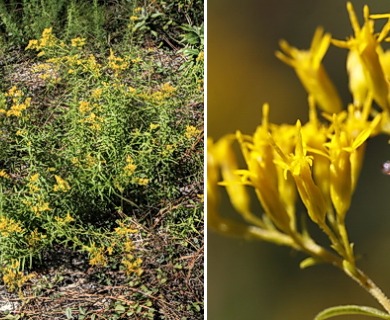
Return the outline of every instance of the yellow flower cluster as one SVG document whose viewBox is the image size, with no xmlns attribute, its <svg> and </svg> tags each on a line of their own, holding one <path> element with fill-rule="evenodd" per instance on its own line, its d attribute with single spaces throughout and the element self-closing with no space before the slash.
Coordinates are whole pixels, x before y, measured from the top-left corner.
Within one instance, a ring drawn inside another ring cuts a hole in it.
<svg viewBox="0 0 390 320">
<path fill-rule="evenodd" d="M 190 125 L 186 127 L 185 136 L 187 139 L 191 139 L 198 136 L 202 131 L 191 125 Z"/>
<path fill-rule="evenodd" d="M 8 173 L 3 169 L 1 169 L 0 172 L 0 176 L 1 178 L 10 179 L 10 177 Z"/>
<path fill-rule="evenodd" d="M 56 192 L 60 191 L 62 192 L 66 192 L 70 190 L 70 186 L 68 182 L 60 177 L 61 176 L 55 175 L 56 184 L 53 186 L 53 190 Z"/>
<path fill-rule="evenodd" d="M 47 211 L 51 211 L 50 205 L 49 202 L 47 202 L 43 201 L 45 200 L 39 199 L 36 204 L 31 206 L 31 209 L 38 218 L 40 216 L 42 212 Z"/>
<path fill-rule="evenodd" d="M 141 186 L 145 186 L 149 184 L 149 179 L 147 178 L 137 178 L 136 183 Z"/>
<path fill-rule="evenodd" d="M 132 254 L 126 254 L 124 258 L 122 259 L 121 263 L 124 269 L 125 274 L 128 276 L 135 274 L 138 276 L 142 275 L 143 271 L 141 267 L 142 263 L 142 259 L 138 257 L 139 258 L 135 258 Z"/>
<path fill-rule="evenodd" d="M 69 74 L 74 74 L 78 72 L 87 72 L 91 74 L 95 77 L 99 77 L 101 70 L 101 66 L 96 60 L 95 56 L 91 54 L 87 57 L 83 57 L 78 53 L 72 54 L 47 59 L 46 62 L 54 65 L 60 68 L 65 70 Z"/>
<path fill-rule="evenodd" d="M 25 98 L 23 92 L 15 86 L 14 86 L 8 90 L 9 91 L 4 94 L 4 96 L 9 98 L 11 103 L 10 107 L 8 109 L 0 108 L 0 114 L 4 114 L 8 117 L 19 117 L 21 116 L 23 111 L 30 107 L 31 101 L 31 97 L 29 97 Z"/>
<path fill-rule="evenodd" d="M 97 61 L 94 55 L 91 54 L 87 57 L 83 55 L 81 50 L 84 46 L 87 39 L 78 37 L 71 39 L 70 44 L 67 44 L 58 40 L 52 33 L 52 28 L 48 28 L 43 31 L 41 38 L 37 40 L 31 40 L 25 50 L 34 50 L 39 51 L 38 56 L 49 56 L 46 60 L 46 64 L 50 64 L 52 73 L 48 72 L 42 74 L 41 78 L 45 79 L 48 78 L 52 78 L 58 82 L 60 79 L 56 74 L 58 70 L 62 70 L 64 73 L 71 74 L 79 72 L 87 72 L 96 77 L 100 76 L 101 70 L 101 66 Z M 50 56 L 55 56 L 51 58 Z"/>
<path fill-rule="evenodd" d="M 161 84 L 155 91 L 151 92 L 153 93 L 147 92 L 142 92 L 138 94 L 139 97 L 147 101 L 149 101 L 153 103 L 159 103 L 173 96 L 174 94 L 177 90 L 178 89 L 174 87 L 168 82 Z M 135 91 L 134 89 L 133 92 Z"/>
<path fill-rule="evenodd" d="M 10 291 L 14 291 L 21 288 L 27 281 L 31 279 L 35 275 L 31 274 L 26 275 L 21 271 L 19 271 L 20 267 L 20 262 L 16 260 L 14 260 L 1 270 L 3 275 L 3 281 L 6 286 Z"/>
<path fill-rule="evenodd" d="M 79 104 L 79 110 L 81 114 L 84 114 L 90 112 L 93 108 L 89 102 L 87 101 L 80 101 Z"/>
<path fill-rule="evenodd" d="M 127 176 L 131 176 L 134 173 L 137 166 L 133 163 L 133 160 L 131 156 L 129 154 L 126 158 L 126 164 L 123 169 L 125 173 Z"/>
<path fill-rule="evenodd" d="M 80 48 L 84 46 L 86 42 L 86 40 L 87 39 L 78 37 L 76 38 L 71 39 L 71 45 L 72 47 L 76 47 Z"/>
<path fill-rule="evenodd" d="M 36 40 L 30 40 L 28 46 L 24 49 L 26 50 L 31 49 L 39 51 L 45 48 L 51 47 L 57 44 L 57 38 L 53 35 L 52 30 L 52 28 L 47 28 L 43 30 L 43 31 L 40 39 Z M 42 50 L 39 54 L 39 55 L 43 55 L 44 53 Z"/>
<path fill-rule="evenodd" d="M 107 265 L 108 261 L 108 259 L 105 253 L 106 251 L 105 247 L 96 247 L 94 243 L 88 248 L 88 249 L 90 257 L 89 258 L 89 264 L 92 266 L 103 267 Z"/>
<path fill-rule="evenodd" d="M 14 220 L 10 218 L 4 217 L 6 216 L 1 216 L 0 219 L 0 235 L 3 237 L 8 237 L 10 234 L 15 233 L 22 233 L 23 231 L 23 229 L 20 223 L 20 222 Z"/>
<path fill-rule="evenodd" d="M 295 125 L 277 125 L 269 122 L 269 106 L 264 104 L 262 122 L 253 135 L 245 135 L 240 132 L 221 138 L 218 142 L 208 141 L 208 199 L 209 225 L 222 232 L 259 238 L 307 251 L 313 250 L 314 242 L 297 227 L 296 204 L 299 198 L 305 207 L 309 218 L 327 234 L 335 251 L 353 265 L 354 261 L 352 246 L 349 242 L 345 227 L 345 217 L 350 206 L 353 193 L 356 187 L 364 156 L 366 141 L 371 137 L 381 132 L 389 132 L 390 97 L 388 80 L 390 76 L 390 51 L 385 51 L 380 45 L 390 32 L 390 15 L 370 15 L 367 5 L 364 9 L 364 24 L 361 28 L 352 6 L 349 2 L 347 6 L 355 36 L 346 41 L 335 40 L 321 29 L 316 31 L 309 51 L 299 50 L 282 41 L 280 45 L 283 52 L 277 52 L 277 57 L 294 68 L 309 96 L 309 121 L 303 125 L 299 120 Z M 344 109 L 340 98 L 321 61 L 331 44 L 349 49 L 347 65 L 354 101 Z M 242 224 L 222 216 L 218 212 L 219 186 L 225 187 L 233 207 L 248 224 Z M 253 189 L 264 211 L 265 217 L 253 212 L 248 187 Z M 374 32 L 374 21 L 380 18 L 388 19 L 381 32 Z M 241 170 L 233 143 L 238 145 L 246 166 Z M 324 121 L 320 121 L 315 107 L 322 108 Z M 316 249 L 313 255 L 326 260 L 325 254 Z M 380 106 L 381 110 L 375 108 L 374 101 Z"/>
<path fill-rule="evenodd" d="M 89 115 L 79 121 L 82 123 L 85 123 L 89 125 L 90 129 L 91 129 L 94 131 L 99 131 L 102 129 L 102 125 L 104 122 L 104 118 L 101 117 L 96 115 L 94 112 L 90 112 Z"/>
<path fill-rule="evenodd" d="M 122 58 L 115 56 L 115 55 L 112 49 L 110 49 L 110 54 L 108 58 L 108 66 L 114 71 L 115 75 L 118 75 L 121 71 L 125 70 L 129 67 L 129 63 Z"/>
<path fill-rule="evenodd" d="M 154 92 L 152 95 L 152 99 L 157 101 L 161 101 L 170 97 L 175 93 L 177 89 L 167 82 L 161 85 L 158 91 Z"/>
<path fill-rule="evenodd" d="M 115 228 L 115 233 L 118 235 L 125 235 L 133 234 L 138 232 L 138 230 L 134 228 L 132 228 L 128 225 L 123 222 L 124 221 L 119 221 L 119 227 Z"/>
<path fill-rule="evenodd" d="M 197 62 L 203 62 L 204 60 L 204 51 L 203 51 L 199 52 L 199 53 L 196 59 Z"/>
<path fill-rule="evenodd" d="M 41 233 L 36 229 L 34 229 L 30 234 L 27 239 L 27 242 L 29 246 L 33 248 L 37 246 L 43 240 L 47 238 L 47 236 Z"/>
<path fill-rule="evenodd" d="M 94 99 L 99 99 L 101 96 L 103 92 L 103 89 L 101 88 L 97 88 L 93 90 L 92 89 L 91 96 Z"/>
<path fill-rule="evenodd" d="M 140 19 L 140 18 L 139 14 L 142 13 L 143 9 L 142 7 L 136 7 L 135 9 L 134 7 L 133 14 L 129 17 L 130 21 L 129 28 L 132 27 L 131 21 L 132 22 L 134 22 Z"/>
<path fill-rule="evenodd" d="M 56 222 L 60 224 L 67 224 L 72 222 L 76 220 L 71 216 L 69 212 L 67 212 L 66 216 L 64 218 L 60 217 L 55 217 Z"/>
<path fill-rule="evenodd" d="M 27 185 L 31 194 L 37 193 L 40 189 L 39 184 L 39 177 L 40 177 L 39 173 L 35 173 L 29 177 Z"/>
</svg>

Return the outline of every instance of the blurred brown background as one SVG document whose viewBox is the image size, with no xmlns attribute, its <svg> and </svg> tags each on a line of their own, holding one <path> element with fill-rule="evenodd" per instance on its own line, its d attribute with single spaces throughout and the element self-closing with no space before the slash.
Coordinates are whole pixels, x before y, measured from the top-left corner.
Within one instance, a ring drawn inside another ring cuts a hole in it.
<svg viewBox="0 0 390 320">
<path fill-rule="evenodd" d="M 294 123 L 297 118 L 307 121 L 307 96 L 292 69 L 277 60 L 274 55 L 279 39 L 284 38 L 292 45 L 302 49 L 308 48 L 316 26 L 321 25 L 336 38 L 343 39 L 352 34 L 345 1 L 335 0 L 270 1 L 252 0 L 237 1 L 229 0 L 208 0 L 207 8 L 208 12 L 208 135 L 216 139 L 226 133 L 234 132 L 238 129 L 246 133 L 252 133 L 261 120 L 261 107 L 264 102 L 269 102 L 271 107 L 271 121 L 278 123 Z M 300 271 L 298 264 L 305 257 L 286 248 L 263 242 L 249 242 L 220 236 L 209 230 L 208 235 L 207 278 L 208 320 L 215 320 L 263 320 L 301 320 L 312 319 L 316 313 L 327 307 L 342 304 L 357 304 L 377 306 L 376 302 L 366 293 L 339 271 L 327 264 Z M 359 265 L 390 295 L 390 177 L 384 176 L 380 170 L 381 163 L 390 158 L 390 148 L 387 144 L 388 137 L 377 137 L 370 142 L 360 182 L 347 221 L 351 239 L 355 244 L 355 251 L 361 255 Z M 330 75 L 342 95 L 345 104 L 351 101 L 348 91 L 345 63 L 346 51 L 332 47 L 325 57 L 325 64 Z M 366 1 L 373 13 L 390 11 L 390 1 Z M 365 1 L 352 1 L 362 23 L 362 9 Z M 367 319 L 355 316 L 336 319 Z M 225 203 L 224 212 L 230 213 L 230 207 Z"/>
</svg>

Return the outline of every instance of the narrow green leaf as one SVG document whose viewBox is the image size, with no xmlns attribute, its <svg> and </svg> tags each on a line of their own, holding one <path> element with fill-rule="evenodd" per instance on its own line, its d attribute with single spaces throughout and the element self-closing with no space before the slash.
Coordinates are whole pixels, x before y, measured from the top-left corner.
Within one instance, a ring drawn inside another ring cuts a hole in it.
<svg viewBox="0 0 390 320">
<path fill-rule="evenodd" d="M 315 265 L 319 263 L 319 261 L 317 259 L 310 257 L 305 259 L 299 264 L 301 265 L 299 265 L 301 269 L 304 269 Z"/>
<path fill-rule="evenodd" d="M 337 306 L 328 308 L 324 310 L 317 315 L 314 320 L 323 320 L 338 316 L 345 315 L 363 315 L 370 316 L 382 319 L 390 320 L 390 315 L 380 310 L 370 307 L 365 306 L 349 305 L 343 306 Z"/>
</svg>

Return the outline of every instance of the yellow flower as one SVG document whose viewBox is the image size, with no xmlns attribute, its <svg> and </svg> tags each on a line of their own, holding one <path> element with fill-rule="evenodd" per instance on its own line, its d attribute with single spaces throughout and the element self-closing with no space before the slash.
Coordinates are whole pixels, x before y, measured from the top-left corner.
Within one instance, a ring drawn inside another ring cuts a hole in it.
<svg viewBox="0 0 390 320">
<path fill-rule="evenodd" d="M 47 238 L 47 236 L 37 231 L 39 230 L 35 229 L 29 234 L 27 241 L 29 246 L 32 247 L 33 247 L 37 246 L 40 242 L 46 238 Z"/>
<path fill-rule="evenodd" d="M 110 49 L 110 54 L 108 58 L 108 66 L 113 70 L 116 75 L 121 71 L 122 71 L 128 68 L 129 64 L 128 62 L 127 62 L 122 58 L 115 56 L 115 55 L 112 49 Z"/>
<path fill-rule="evenodd" d="M 390 111 L 389 90 L 388 83 L 381 65 L 381 56 L 383 56 L 383 51 L 379 43 L 384 40 L 390 29 L 390 20 L 385 24 L 382 30 L 379 34 L 375 33 L 374 28 L 374 22 L 370 17 L 368 6 L 365 6 L 363 11 L 364 15 L 364 24 L 360 28 L 356 14 L 351 3 L 347 2 L 347 8 L 355 35 L 346 41 L 333 40 L 333 43 L 338 46 L 349 49 L 350 53 L 348 57 L 348 69 L 350 77 L 350 87 L 355 99 L 359 104 L 365 101 L 367 89 L 371 92 L 375 101 L 385 110 Z"/>
<path fill-rule="evenodd" d="M 141 267 L 142 263 L 142 259 L 140 258 L 136 258 L 132 255 L 131 254 L 127 254 L 122 260 L 121 262 L 124 268 L 125 273 L 129 276 L 130 275 L 134 273 L 139 276 L 143 273 L 143 271 Z"/>
<path fill-rule="evenodd" d="M 23 96 L 23 92 L 15 86 L 14 86 L 10 88 L 5 95 L 7 97 L 19 97 Z"/>
<path fill-rule="evenodd" d="M 128 240 L 124 243 L 123 248 L 125 252 L 129 252 L 133 251 L 135 247 L 134 248 L 134 243 L 130 240 Z"/>
<path fill-rule="evenodd" d="M 129 154 L 126 158 L 126 164 L 123 170 L 127 176 L 131 176 L 135 171 L 135 170 L 137 167 L 133 162 L 133 160 L 131 156 Z"/>
<path fill-rule="evenodd" d="M 42 35 L 40 41 L 40 48 L 48 47 L 52 46 L 56 43 L 56 39 L 52 33 L 52 28 L 45 28 L 42 33 Z"/>
<path fill-rule="evenodd" d="M 162 84 L 160 88 L 160 90 L 164 93 L 168 95 L 172 95 L 177 89 L 174 87 L 168 82 L 167 82 L 163 84 Z"/>
<path fill-rule="evenodd" d="M 149 179 L 145 178 L 138 178 L 137 180 L 137 184 L 143 186 L 144 186 L 148 185 L 149 181 Z"/>
<path fill-rule="evenodd" d="M 84 61 L 83 67 L 86 71 L 90 72 L 96 77 L 98 77 L 100 74 L 101 69 L 101 65 L 97 62 L 95 57 L 91 54 L 86 61 Z"/>
<path fill-rule="evenodd" d="M 330 193 L 333 204 L 340 219 L 343 220 L 350 206 L 353 192 L 356 186 L 362 164 L 365 142 L 370 136 L 379 123 L 382 117 L 378 116 L 370 123 L 368 123 L 364 129 L 360 129 L 357 135 L 355 130 L 349 131 L 347 126 L 341 122 L 334 114 L 332 124 L 335 131 L 329 142 L 325 144 L 328 150 L 330 161 Z"/>
<path fill-rule="evenodd" d="M 203 62 L 204 60 L 204 51 L 201 51 L 198 55 L 196 59 L 197 62 Z"/>
<path fill-rule="evenodd" d="M 100 131 L 102 127 L 104 120 L 103 118 L 96 115 L 95 113 L 91 112 L 88 116 L 83 119 L 80 120 L 81 123 L 87 123 L 92 130 L 96 131 Z"/>
<path fill-rule="evenodd" d="M 87 39 L 78 37 L 76 38 L 71 39 L 71 46 L 74 47 L 78 47 L 80 48 L 84 46 L 86 42 L 85 40 Z"/>
<path fill-rule="evenodd" d="M 97 88 L 93 90 L 91 94 L 91 97 L 94 99 L 99 99 L 101 97 L 103 90 L 102 88 Z"/>
<path fill-rule="evenodd" d="M 295 181 L 301 199 L 308 211 L 308 215 L 314 222 L 322 224 L 324 222 L 327 210 L 326 201 L 321 191 L 314 181 L 311 168 L 313 164 L 313 157 L 307 155 L 307 149 L 303 144 L 301 132 L 301 125 L 299 120 L 296 125 L 297 131 L 297 138 L 295 152 L 289 155 L 285 155 L 281 150 L 274 146 L 282 159 L 275 162 L 285 170 L 285 178 L 288 170 L 290 172 Z"/>
<path fill-rule="evenodd" d="M 53 186 L 53 190 L 56 192 L 60 191 L 62 192 L 66 192 L 70 190 L 71 189 L 69 183 L 60 177 L 61 176 L 55 175 L 56 184 Z"/>
<path fill-rule="evenodd" d="M 151 131 L 152 130 L 156 129 L 161 125 L 158 124 L 151 123 L 149 127 Z"/>
<path fill-rule="evenodd" d="M 39 173 L 35 173 L 37 174 L 34 174 L 29 177 L 27 185 L 31 194 L 37 193 L 40 189 L 39 184 L 39 177 L 40 177 Z"/>
<path fill-rule="evenodd" d="M 10 177 L 8 173 L 3 169 L 1 169 L 0 172 L 0 176 L 1 178 L 10 179 Z"/>
<path fill-rule="evenodd" d="M 121 221 L 117 224 L 119 224 L 119 227 L 115 228 L 115 233 L 119 235 L 124 235 L 133 234 L 138 232 L 138 230 L 133 228 L 122 221 Z"/>
<path fill-rule="evenodd" d="M 32 40 L 30 40 L 27 47 L 24 49 L 27 50 L 31 49 L 38 50 L 40 49 L 40 46 L 38 40 L 34 39 Z"/>
<path fill-rule="evenodd" d="M 40 201 L 37 205 L 33 205 L 31 208 L 34 213 L 38 216 L 40 216 L 40 212 L 41 213 L 45 211 L 49 211 L 53 210 L 49 207 L 49 203 L 47 202 Z"/>
<path fill-rule="evenodd" d="M 108 260 L 105 254 L 106 251 L 104 247 L 96 247 L 93 243 L 89 249 L 88 247 L 89 255 L 90 255 L 89 259 L 89 263 L 91 266 L 95 266 L 102 267 L 106 266 L 108 262 Z"/>
<path fill-rule="evenodd" d="M 34 183 L 38 182 L 40 174 L 39 176 L 39 173 L 35 173 L 37 174 L 32 174 L 34 175 L 30 176 L 29 181 L 30 183 Z"/>
<path fill-rule="evenodd" d="M 187 139 L 189 139 L 193 138 L 197 136 L 201 133 L 201 130 L 200 130 L 195 127 L 191 125 L 190 125 L 186 126 L 186 128 L 185 135 Z"/>
<path fill-rule="evenodd" d="M 63 218 L 56 216 L 55 219 L 58 223 L 62 224 L 66 224 L 74 221 L 76 220 L 71 216 L 69 212 L 68 212 L 64 218 Z"/>
<path fill-rule="evenodd" d="M 223 180 L 223 185 L 225 186 L 231 202 L 234 208 L 247 220 L 255 224 L 261 224 L 260 219 L 259 219 L 253 215 L 250 206 L 250 198 L 245 186 L 247 183 L 248 177 L 246 177 L 246 172 L 242 174 L 243 177 L 240 176 L 240 172 L 238 170 L 238 162 L 232 148 L 233 138 L 232 136 L 226 136 L 219 140 L 215 145 L 211 146 L 210 152 L 216 165 L 220 168 Z"/>
<path fill-rule="evenodd" d="M 318 28 L 315 33 L 309 51 L 299 50 L 291 46 L 285 41 L 280 41 L 280 46 L 283 52 L 277 51 L 276 56 L 282 61 L 294 68 L 300 80 L 308 93 L 313 97 L 315 101 L 321 109 L 329 113 L 338 113 L 342 108 L 342 103 L 338 93 L 321 62 L 328 49 L 331 39 L 331 35 Z"/>
<path fill-rule="evenodd" d="M 10 218 L 4 217 L 6 216 L 0 216 L 0 233 L 1 237 L 7 237 L 14 233 L 19 234 L 23 232 L 24 232 L 24 230 L 20 222 Z"/>
<path fill-rule="evenodd" d="M 9 291 L 15 291 L 16 289 L 20 289 L 24 284 L 34 276 L 33 274 L 26 275 L 21 271 L 19 271 L 20 267 L 20 262 L 17 260 L 13 260 L 10 262 L 1 270 L 3 275 L 3 281 Z"/>
<path fill-rule="evenodd" d="M 80 113 L 84 114 L 87 113 L 92 110 L 92 107 L 88 101 L 80 101 L 79 104 L 79 109 Z"/>
</svg>

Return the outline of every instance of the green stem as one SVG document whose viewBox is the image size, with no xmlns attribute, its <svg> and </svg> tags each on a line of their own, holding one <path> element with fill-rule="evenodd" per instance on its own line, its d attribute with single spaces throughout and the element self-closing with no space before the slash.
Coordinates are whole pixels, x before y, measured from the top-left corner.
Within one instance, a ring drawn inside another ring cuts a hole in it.
<svg viewBox="0 0 390 320">
<path fill-rule="evenodd" d="M 390 316 L 390 300 L 377 285 L 367 276 L 364 272 L 357 268 L 355 268 L 355 272 L 351 273 L 344 269 L 344 272 L 362 287 L 372 296 L 378 301 L 387 312 Z"/>
<path fill-rule="evenodd" d="M 345 254 L 345 259 L 347 259 L 351 264 L 355 265 L 355 260 L 352 247 L 349 241 L 348 237 L 348 233 L 346 229 L 344 221 L 339 221 L 339 223 L 337 225 L 338 229 L 346 255 Z"/>
<path fill-rule="evenodd" d="M 346 274 L 356 282 L 370 294 L 377 301 L 378 301 L 387 312 L 390 316 L 390 300 L 376 284 L 362 271 L 356 267 L 354 263 L 354 258 L 352 261 L 344 260 L 348 263 L 343 263 L 342 258 L 338 257 L 317 244 L 313 240 L 309 239 L 297 239 L 299 241 L 298 246 L 301 246 L 301 250 L 307 253 L 311 256 L 333 265 L 344 271 Z M 348 241 L 348 246 L 346 246 L 346 250 L 349 247 L 352 252 L 352 250 Z M 294 241 L 296 238 L 294 236 Z M 344 238 L 347 240 L 349 238 Z"/>
</svg>

